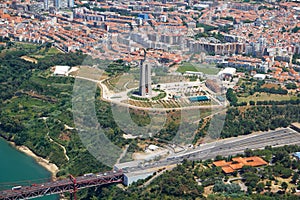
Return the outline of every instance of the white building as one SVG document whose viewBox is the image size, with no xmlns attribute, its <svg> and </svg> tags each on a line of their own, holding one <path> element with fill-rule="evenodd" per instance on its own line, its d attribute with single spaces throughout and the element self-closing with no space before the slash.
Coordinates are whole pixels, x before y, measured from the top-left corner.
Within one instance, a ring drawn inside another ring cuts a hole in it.
<svg viewBox="0 0 300 200">
<path fill-rule="evenodd" d="M 228 67 L 224 69 L 218 73 L 219 77 L 222 79 L 226 79 L 231 78 L 235 75 L 236 71 L 236 68 Z"/>
<path fill-rule="evenodd" d="M 158 149 L 159 147 L 155 145 L 150 144 L 148 148 L 149 150 L 154 151 Z"/>
<path fill-rule="evenodd" d="M 187 71 L 183 74 L 186 76 L 193 76 L 202 77 L 200 78 L 204 77 L 204 73 L 202 72 L 188 71 Z"/>
<path fill-rule="evenodd" d="M 266 75 L 262 74 L 257 74 L 253 76 L 254 79 L 259 80 L 264 80 L 266 77 Z"/>
<path fill-rule="evenodd" d="M 55 66 L 55 70 L 53 74 L 53 75 L 60 76 L 67 76 L 68 74 L 68 72 L 70 68 L 69 66 Z"/>
</svg>

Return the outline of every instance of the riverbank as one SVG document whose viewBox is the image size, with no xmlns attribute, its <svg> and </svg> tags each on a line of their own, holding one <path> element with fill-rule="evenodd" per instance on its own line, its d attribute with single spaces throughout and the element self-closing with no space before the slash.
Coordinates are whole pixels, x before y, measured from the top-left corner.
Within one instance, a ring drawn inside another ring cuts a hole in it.
<svg viewBox="0 0 300 200">
<path fill-rule="evenodd" d="M 56 174 L 58 173 L 59 169 L 55 164 L 49 162 L 49 160 L 43 158 L 38 156 L 32 151 L 27 147 L 25 146 L 17 146 L 14 142 L 8 141 L 13 147 L 29 156 L 35 159 L 36 162 L 47 170 L 51 173 L 52 180 L 56 180 Z"/>
</svg>

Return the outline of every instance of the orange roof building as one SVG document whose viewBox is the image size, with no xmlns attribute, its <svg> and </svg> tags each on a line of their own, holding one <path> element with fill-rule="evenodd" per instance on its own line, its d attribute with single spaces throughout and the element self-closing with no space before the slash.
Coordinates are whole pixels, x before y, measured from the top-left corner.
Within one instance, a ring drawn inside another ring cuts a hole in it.
<svg viewBox="0 0 300 200">
<path fill-rule="evenodd" d="M 221 167 L 229 165 L 231 162 L 227 162 L 224 160 L 219 160 L 221 161 L 216 161 L 212 163 L 217 167 Z"/>
<path fill-rule="evenodd" d="M 251 157 L 243 158 L 241 157 L 233 158 L 231 162 L 227 162 L 224 160 L 216 161 L 212 163 L 217 167 L 221 167 L 223 172 L 227 174 L 230 173 L 231 173 L 237 170 L 242 169 L 243 166 L 249 166 L 256 167 L 260 166 L 267 165 L 267 162 L 262 159 L 262 158 L 255 156 Z"/>
<path fill-rule="evenodd" d="M 244 158 L 240 157 L 234 158 L 232 160 L 243 164 L 244 165 L 248 165 L 254 167 L 265 165 L 267 165 L 267 162 L 262 159 L 262 158 L 255 156 L 251 157 Z"/>
<path fill-rule="evenodd" d="M 223 172 L 227 173 L 226 174 L 230 173 L 234 173 L 232 172 L 236 171 L 229 166 L 226 166 L 222 167 Z"/>
</svg>

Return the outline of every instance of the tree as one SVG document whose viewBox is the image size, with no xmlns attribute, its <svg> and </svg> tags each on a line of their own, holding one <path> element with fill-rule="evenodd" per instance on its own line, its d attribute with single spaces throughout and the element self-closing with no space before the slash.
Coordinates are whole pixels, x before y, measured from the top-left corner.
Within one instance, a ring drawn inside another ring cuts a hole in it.
<svg viewBox="0 0 300 200">
<path fill-rule="evenodd" d="M 256 171 L 256 168 L 253 167 L 248 165 L 244 165 L 241 170 L 242 173 L 253 172 L 251 173 L 256 173 L 257 169 Z"/>
<path fill-rule="evenodd" d="M 293 28 L 292 31 L 293 33 L 297 33 L 300 29 L 300 27 L 297 26 Z"/>
<path fill-rule="evenodd" d="M 241 187 L 237 184 L 233 183 L 231 184 L 227 184 L 226 187 L 226 193 L 228 194 L 232 194 L 241 192 Z"/>
<path fill-rule="evenodd" d="M 253 156 L 253 151 L 252 150 L 247 148 L 244 152 L 246 157 L 250 157 Z"/>
<path fill-rule="evenodd" d="M 296 89 L 297 87 L 298 86 L 294 83 L 288 83 L 287 85 L 286 83 L 286 88 L 289 89 Z"/>
<path fill-rule="evenodd" d="M 268 190 L 271 190 L 272 182 L 270 181 L 266 181 L 266 185 Z"/>
<path fill-rule="evenodd" d="M 225 182 L 224 184 L 222 181 L 219 181 L 215 183 L 213 188 L 213 192 L 216 192 L 214 193 L 219 192 L 224 192 L 226 188 Z"/>
<path fill-rule="evenodd" d="M 282 173 L 281 177 L 284 178 L 289 178 L 292 174 L 292 170 L 288 168 L 283 168 L 285 169 L 282 169 L 281 173 Z"/>
<path fill-rule="evenodd" d="M 91 200 L 97 200 L 99 199 L 95 196 L 93 196 L 92 195 Z"/>
<path fill-rule="evenodd" d="M 237 177 L 238 172 L 236 171 L 235 171 L 231 174 L 235 177 Z"/>
<path fill-rule="evenodd" d="M 286 182 L 282 182 L 281 187 L 285 192 L 288 187 L 288 184 Z"/>
<path fill-rule="evenodd" d="M 236 105 L 238 101 L 238 100 L 232 88 L 229 88 L 226 93 L 226 97 L 231 104 L 232 105 Z"/>
<path fill-rule="evenodd" d="M 224 160 L 224 159 L 221 155 L 217 155 L 214 160 L 217 161 Z"/>
<path fill-rule="evenodd" d="M 263 182 L 261 182 L 257 184 L 256 189 L 257 192 L 260 193 L 263 191 L 265 186 Z"/>
<path fill-rule="evenodd" d="M 251 188 L 255 188 L 257 183 L 259 182 L 260 178 L 255 174 L 251 172 L 246 172 L 248 173 L 243 174 L 243 178 L 245 179 L 245 185 L 251 187 Z"/>
<path fill-rule="evenodd" d="M 292 179 L 292 183 L 295 183 L 293 184 L 297 183 L 297 182 L 299 178 L 299 174 L 295 172 L 294 173 Z"/>
<path fill-rule="evenodd" d="M 251 195 L 252 193 L 253 188 L 250 186 L 248 186 L 247 189 L 247 194 Z"/>
</svg>

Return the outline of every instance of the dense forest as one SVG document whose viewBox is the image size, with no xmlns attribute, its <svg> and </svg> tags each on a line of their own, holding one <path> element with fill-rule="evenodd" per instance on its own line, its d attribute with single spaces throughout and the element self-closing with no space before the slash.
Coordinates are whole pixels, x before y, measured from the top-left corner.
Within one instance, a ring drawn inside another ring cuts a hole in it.
<svg viewBox="0 0 300 200">
<path fill-rule="evenodd" d="M 228 109 L 225 122 L 224 127 L 221 133 L 221 138 L 231 137 L 241 135 L 250 134 L 251 132 L 273 130 L 279 127 L 286 127 L 293 122 L 300 122 L 300 106 L 298 105 L 287 104 L 287 105 L 258 106 L 241 109 L 237 108 L 230 108 Z"/>
<path fill-rule="evenodd" d="M 280 127 L 285 127 L 289 126 L 292 122 L 300 122 L 300 106 L 297 104 L 291 104 L 289 100 L 288 102 L 284 101 L 278 105 L 268 101 L 265 106 L 263 101 L 261 102 L 257 102 L 257 106 L 230 107 L 226 112 L 226 116 L 223 128 L 220 135 L 221 138 L 235 137 L 241 135 L 246 135 L 258 131 L 264 131 L 273 130 Z M 200 120 L 198 125 L 199 129 L 198 129 L 195 137 L 193 143 L 197 143 L 198 140 L 207 135 L 210 124 L 210 120 Z"/>
<path fill-rule="evenodd" d="M 74 66 L 82 64 L 86 57 L 80 53 L 76 53 L 64 54 L 60 53 L 51 55 L 46 54 L 39 58 L 37 64 L 23 60 L 21 56 L 35 53 L 41 51 L 40 46 L 21 44 L 11 45 L 9 49 L 2 49 L 0 56 L 0 122 L 0 134 L 7 139 L 13 141 L 18 145 L 26 145 L 38 155 L 47 159 L 59 166 L 60 170 L 58 176 L 63 175 L 72 174 L 76 175 L 94 171 L 108 170 L 109 168 L 100 163 L 92 156 L 88 152 L 81 143 L 79 137 L 74 129 L 66 129 L 65 125 L 74 127 L 71 107 L 72 109 L 71 99 L 74 79 L 65 77 L 53 77 L 50 73 L 50 67 L 57 65 L 65 65 Z M 68 162 L 63 150 L 57 143 L 66 147 L 67 155 L 70 159 Z M 55 142 L 50 142 L 52 138 Z"/>
</svg>

